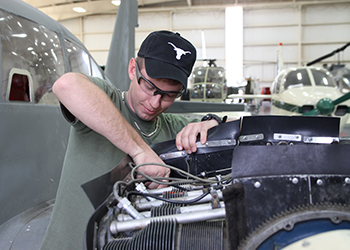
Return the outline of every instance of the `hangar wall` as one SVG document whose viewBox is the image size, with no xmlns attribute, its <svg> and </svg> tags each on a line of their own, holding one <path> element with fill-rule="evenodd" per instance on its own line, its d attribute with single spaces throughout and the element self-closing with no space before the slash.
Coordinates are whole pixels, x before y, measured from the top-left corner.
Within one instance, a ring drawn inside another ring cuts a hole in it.
<svg viewBox="0 0 350 250">
<path fill-rule="evenodd" d="M 290 4 L 268 4 L 243 7 L 243 21 L 244 25 L 243 38 L 244 77 L 249 77 L 259 80 L 259 87 L 270 86 L 277 73 L 277 51 L 279 42 L 283 44 L 283 56 L 285 67 L 301 66 L 313 60 L 331 52 L 350 41 L 350 2 L 335 2 L 331 4 L 304 4 L 300 3 Z M 167 9 L 154 11 L 139 10 L 139 26 L 136 30 L 135 43 L 135 51 L 136 53 L 142 41 L 148 33 L 154 30 L 165 29 L 179 32 L 196 46 L 198 54 L 198 59 L 202 59 L 202 50 L 201 31 L 203 30 L 205 35 L 207 54 L 207 58 L 216 58 L 218 65 L 225 66 L 225 9 L 221 7 L 201 8 L 171 10 Z M 81 39 L 99 64 L 105 64 L 106 62 L 115 20 L 115 15 L 100 15 L 62 21 L 60 22 Z M 327 59 L 317 65 L 322 66 L 323 63 L 335 63 L 339 60 L 344 63 L 350 64 L 350 47 L 344 52 Z M 196 65 L 203 65 L 199 60 Z"/>
</svg>

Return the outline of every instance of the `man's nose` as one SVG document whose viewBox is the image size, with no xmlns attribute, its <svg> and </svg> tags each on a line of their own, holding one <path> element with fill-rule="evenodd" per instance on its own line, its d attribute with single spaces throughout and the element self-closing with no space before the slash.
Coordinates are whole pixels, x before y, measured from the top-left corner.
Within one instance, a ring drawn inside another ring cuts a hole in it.
<svg viewBox="0 0 350 250">
<path fill-rule="evenodd" d="M 155 94 L 157 95 L 153 95 L 151 98 L 150 103 L 153 108 L 158 108 L 160 106 L 162 99 L 162 94 Z"/>
</svg>

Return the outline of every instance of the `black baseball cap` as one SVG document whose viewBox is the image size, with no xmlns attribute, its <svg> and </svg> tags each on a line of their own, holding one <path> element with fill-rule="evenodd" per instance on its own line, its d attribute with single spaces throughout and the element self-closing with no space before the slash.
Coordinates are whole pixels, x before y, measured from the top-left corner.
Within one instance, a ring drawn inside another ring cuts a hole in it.
<svg viewBox="0 0 350 250">
<path fill-rule="evenodd" d="M 149 34 L 143 42 L 137 56 L 145 58 L 145 70 L 150 77 L 157 79 L 171 79 L 180 82 L 187 90 L 187 80 L 191 73 L 196 59 L 196 49 L 192 44 L 178 33 L 162 30 L 164 31 L 156 31 Z"/>
</svg>

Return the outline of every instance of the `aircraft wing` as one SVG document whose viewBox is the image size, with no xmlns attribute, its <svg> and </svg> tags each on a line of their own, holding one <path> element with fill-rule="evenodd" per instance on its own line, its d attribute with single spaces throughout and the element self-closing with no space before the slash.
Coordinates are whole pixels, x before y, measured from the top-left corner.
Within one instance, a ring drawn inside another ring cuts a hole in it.
<svg viewBox="0 0 350 250">
<path fill-rule="evenodd" d="M 244 95 L 236 94 L 230 94 L 232 95 L 228 95 L 227 98 L 228 99 L 242 98 L 245 99 L 267 99 L 271 98 L 271 95 L 259 94 L 256 95 L 252 94 L 242 94 Z"/>
<path fill-rule="evenodd" d="M 207 113 L 212 112 L 217 112 L 230 111 L 234 112 L 243 111 L 245 110 L 245 105 L 243 104 L 237 104 L 215 103 L 204 102 L 182 101 L 175 101 L 166 112 L 169 113 L 184 113 L 205 112 Z"/>
</svg>

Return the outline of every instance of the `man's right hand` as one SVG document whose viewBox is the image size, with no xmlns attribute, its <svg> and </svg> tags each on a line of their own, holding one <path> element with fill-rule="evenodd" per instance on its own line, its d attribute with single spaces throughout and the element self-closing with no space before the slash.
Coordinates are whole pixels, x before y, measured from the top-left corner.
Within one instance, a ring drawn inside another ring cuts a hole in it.
<svg viewBox="0 0 350 250">
<path fill-rule="evenodd" d="M 139 171 L 149 176 L 154 177 L 169 177 L 171 172 L 170 169 L 162 166 L 157 165 L 153 165 L 149 164 L 151 165 L 145 165 L 138 168 Z M 152 163 L 165 164 L 152 149 L 149 148 L 148 152 L 143 152 L 134 157 L 133 158 L 135 164 L 137 165 L 145 163 Z M 147 188 L 154 189 L 159 188 L 166 187 L 166 185 L 159 185 L 158 183 L 150 182 L 149 182 L 145 185 L 149 187 Z M 145 178 L 141 175 L 137 175 L 137 178 Z"/>
</svg>

